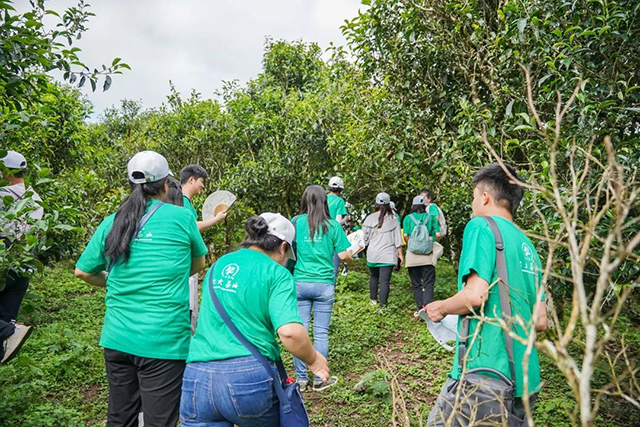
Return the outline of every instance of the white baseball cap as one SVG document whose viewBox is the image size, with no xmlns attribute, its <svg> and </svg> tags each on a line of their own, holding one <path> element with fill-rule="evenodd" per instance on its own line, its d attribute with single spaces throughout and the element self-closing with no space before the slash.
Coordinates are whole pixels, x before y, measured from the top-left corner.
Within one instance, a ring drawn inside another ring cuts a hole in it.
<svg viewBox="0 0 640 427">
<path fill-rule="evenodd" d="M 330 189 L 344 189 L 344 186 L 343 181 L 340 177 L 336 176 L 330 178 L 329 183 L 328 185 Z"/>
<path fill-rule="evenodd" d="M 27 161 L 23 155 L 15 151 L 9 150 L 4 158 L 1 159 L 5 167 L 9 169 L 26 169 L 27 165 Z"/>
<path fill-rule="evenodd" d="M 267 233 L 277 237 L 289 243 L 289 247 L 286 254 L 288 259 L 295 260 L 297 259 L 293 251 L 292 247 L 295 236 L 295 228 L 291 222 L 285 217 L 278 213 L 265 212 L 260 215 L 267 223 L 269 228 Z"/>
<path fill-rule="evenodd" d="M 380 192 L 382 193 L 378 193 L 376 197 L 376 204 L 388 205 L 391 202 L 390 195 L 384 192 Z"/>
<path fill-rule="evenodd" d="M 415 196 L 412 202 L 412 205 L 424 205 L 425 203 L 424 197 L 420 195 L 416 196 Z"/>
<path fill-rule="evenodd" d="M 136 184 L 142 184 L 154 182 L 163 179 L 172 174 L 167 161 L 165 157 L 154 151 L 142 151 L 134 155 L 127 164 L 128 173 L 128 177 L 130 181 Z"/>
</svg>

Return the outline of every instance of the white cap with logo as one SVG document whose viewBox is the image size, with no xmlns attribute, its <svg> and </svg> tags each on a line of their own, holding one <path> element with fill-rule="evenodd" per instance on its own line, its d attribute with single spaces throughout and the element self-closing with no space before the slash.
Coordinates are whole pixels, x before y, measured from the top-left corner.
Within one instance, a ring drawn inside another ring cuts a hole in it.
<svg viewBox="0 0 640 427">
<path fill-rule="evenodd" d="M 267 223 L 269 228 L 267 233 L 277 237 L 289 243 L 289 248 L 286 255 L 290 260 L 296 260 L 296 257 L 293 251 L 292 247 L 295 236 L 295 228 L 291 222 L 285 217 L 278 213 L 265 212 L 260 215 Z"/>
<path fill-rule="evenodd" d="M 26 169 L 27 165 L 27 161 L 23 155 L 15 151 L 9 150 L 4 158 L 1 159 L 5 167 L 9 169 Z"/>
<path fill-rule="evenodd" d="M 329 183 L 328 185 L 330 190 L 335 189 L 344 189 L 344 187 L 343 180 L 339 177 L 335 176 L 331 178 L 330 177 Z"/>
<path fill-rule="evenodd" d="M 380 192 L 382 193 L 378 193 L 376 197 L 376 204 L 387 205 L 391 203 L 390 195 L 384 192 Z"/>
<path fill-rule="evenodd" d="M 128 173 L 128 177 L 130 181 L 136 184 L 142 184 L 154 182 L 163 179 L 172 174 L 167 161 L 165 157 L 154 151 L 142 151 L 134 155 L 127 164 Z"/>
</svg>

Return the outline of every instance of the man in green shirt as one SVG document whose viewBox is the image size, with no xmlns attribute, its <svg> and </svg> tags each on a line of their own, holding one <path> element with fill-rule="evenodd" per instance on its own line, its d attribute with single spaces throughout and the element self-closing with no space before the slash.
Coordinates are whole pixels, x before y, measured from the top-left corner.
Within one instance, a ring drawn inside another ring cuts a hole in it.
<svg viewBox="0 0 640 427">
<path fill-rule="evenodd" d="M 477 172 L 473 180 L 474 190 L 472 208 L 474 217 L 465 228 L 458 275 L 458 294 L 445 300 L 435 301 L 427 305 L 426 311 L 432 321 L 438 322 L 449 314 L 465 315 L 474 314 L 487 318 L 482 322 L 477 318 L 470 319 L 468 336 L 473 337 L 465 357 L 466 363 L 465 370 L 483 367 L 497 370 L 511 378 L 504 332 L 493 318 L 502 318 L 497 278 L 495 239 L 484 217 L 491 216 L 498 225 L 503 238 L 509 286 L 509 296 L 513 316 L 521 319 L 523 323 L 511 322 L 512 332 L 525 339 L 532 333 L 547 329 L 547 316 L 542 287 L 541 264 L 534 246 L 512 221 L 524 193 L 523 188 L 511 182 L 510 178 L 498 164 L 491 164 Z M 510 378 L 515 382 L 515 413 L 524 418 L 524 365 L 527 359 L 525 346 L 514 338 L 513 342 L 516 379 Z M 458 366 L 457 346 L 452 370 L 429 417 L 428 426 L 440 426 L 445 424 L 441 416 L 445 404 L 442 395 L 456 385 L 463 373 L 462 367 Z M 528 358 L 527 370 L 529 403 L 532 411 L 540 386 L 540 370 L 537 352 L 535 346 Z M 510 175 L 519 179 L 514 169 L 507 165 Z M 461 319 L 457 327 L 460 335 Z"/>
<path fill-rule="evenodd" d="M 184 167 L 180 173 L 180 183 L 182 187 L 183 195 L 183 206 L 188 209 L 196 223 L 198 229 L 201 233 L 226 218 L 227 212 L 225 211 L 219 213 L 213 218 L 206 220 L 198 221 L 198 215 L 191 201 L 194 196 L 201 194 L 204 189 L 208 175 L 206 171 L 202 166 L 195 164 L 191 164 Z M 191 321 L 192 333 L 195 333 L 198 315 L 199 306 L 198 289 L 198 275 L 194 274 L 189 279 Z"/>
</svg>

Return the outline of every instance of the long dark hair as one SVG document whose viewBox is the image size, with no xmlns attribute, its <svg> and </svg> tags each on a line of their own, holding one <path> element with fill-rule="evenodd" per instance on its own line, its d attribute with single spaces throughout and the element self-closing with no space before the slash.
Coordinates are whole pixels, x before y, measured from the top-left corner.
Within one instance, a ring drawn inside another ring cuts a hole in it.
<svg viewBox="0 0 640 427">
<path fill-rule="evenodd" d="M 328 232 L 328 227 L 327 223 L 330 218 L 326 194 L 323 188 L 318 185 L 312 185 L 307 187 L 302 197 L 301 208 L 300 210 L 301 214 L 307 214 L 307 219 L 309 226 L 309 234 L 312 241 L 318 230 L 322 227 L 322 236 Z"/>
<path fill-rule="evenodd" d="M 136 232 L 139 221 L 144 214 L 148 199 L 159 195 L 163 190 L 167 177 L 151 183 L 139 184 L 130 183 L 131 190 L 129 195 L 121 204 L 115 216 L 113 225 L 106 239 L 105 246 L 105 254 L 110 263 L 114 263 L 122 257 L 125 263 L 130 255 L 130 244 Z"/>
<path fill-rule="evenodd" d="M 375 212 L 379 212 L 378 227 L 379 228 L 381 228 L 384 222 L 385 217 L 388 215 L 394 216 L 393 211 L 390 206 L 389 204 L 376 204 L 375 207 Z"/>
<path fill-rule="evenodd" d="M 426 208 L 424 204 L 413 204 L 411 208 L 411 212 L 409 213 L 422 213 L 426 212 Z"/>
<path fill-rule="evenodd" d="M 172 177 L 168 177 L 169 184 L 167 196 L 164 202 L 183 207 L 184 206 L 182 190 L 182 186 L 178 180 Z"/>
<path fill-rule="evenodd" d="M 251 246 L 256 246 L 265 252 L 272 253 L 278 250 L 284 240 L 268 233 L 269 226 L 265 219 L 257 215 L 249 217 L 245 224 L 245 229 L 246 235 L 241 245 L 241 247 L 247 248 Z M 287 251 L 289 245 L 287 241 Z"/>
</svg>

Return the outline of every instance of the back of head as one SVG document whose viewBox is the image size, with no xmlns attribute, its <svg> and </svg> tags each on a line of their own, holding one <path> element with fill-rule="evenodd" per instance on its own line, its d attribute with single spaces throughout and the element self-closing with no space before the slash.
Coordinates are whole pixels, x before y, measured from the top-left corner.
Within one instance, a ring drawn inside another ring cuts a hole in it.
<svg viewBox="0 0 640 427">
<path fill-rule="evenodd" d="M 172 177 L 168 177 L 169 184 L 168 189 L 167 198 L 166 196 L 165 202 L 178 206 L 184 206 L 182 190 L 182 187 L 179 181 Z"/>
<path fill-rule="evenodd" d="M 129 196 L 124 199 L 115 215 L 114 222 L 105 242 L 105 254 L 110 263 L 114 263 L 122 257 L 123 263 L 128 260 L 130 253 L 130 244 L 137 230 L 139 221 L 144 214 L 148 199 L 159 196 L 163 193 L 170 171 L 166 159 L 158 153 L 150 151 L 138 152 L 128 163 L 128 172 L 131 191 Z"/>
<path fill-rule="evenodd" d="M 425 200 L 423 196 L 424 192 L 419 195 L 414 197 L 412 202 L 411 213 L 423 213 L 426 211 L 426 207 Z"/>
<path fill-rule="evenodd" d="M 376 195 L 375 204 L 375 210 L 379 213 L 378 224 L 378 228 L 382 227 L 383 222 L 384 224 L 385 217 L 389 215 L 393 216 L 393 211 L 390 206 L 391 200 L 389 194 L 385 193 L 386 192 L 381 192 Z"/>
<path fill-rule="evenodd" d="M 296 260 L 292 250 L 292 244 L 295 237 L 295 230 L 292 224 L 280 214 L 267 212 L 257 216 L 252 216 L 246 221 L 245 226 L 246 236 L 241 246 L 247 248 L 254 246 L 269 254 L 276 253 L 285 241 L 286 244 L 287 257 Z"/>
<path fill-rule="evenodd" d="M 8 175 L 9 175 L 15 178 L 23 178 L 25 172 L 27 167 L 27 162 L 25 158 L 22 154 L 12 150 L 8 150 L 6 156 L 0 160 L 8 171 Z"/>
<path fill-rule="evenodd" d="M 508 164 L 503 164 L 509 173 L 508 175 L 499 163 L 492 163 L 480 169 L 474 176 L 472 184 L 481 190 L 490 193 L 496 205 L 509 211 L 514 217 L 517 209 L 524 195 L 524 191 L 523 187 L 515 183 L 514 180 L 524 182 L 522 178 L 518 176 L 516 170 Z"/>
<path fill-rule="evenodd" d="M 309 227 L 310 238 L 313 240 L 316 233 L 321 227 L 322 229 L 321 235 L 328 232 L 328 227 L 327 222 L 330 218 L 326 194 L 323 188 L 317 185 L 311 185 L 305 189 L 302 197 L 300 213 L 303 214 L 307 214 L 307 219 Z"/>
<path fill-rule="evenodd" d="M 343 191 L 344 187 L 344 185 L 343 181 L 340 177 L 336 176 L 330 178 L 328 185 L 329 191 L 339 193 Z"/>
<path fill-rule="evenodd" d="M 190 178 L 194 178 L 196 180 L 200 178 L 206 179 L 208 178 L 208 174 L 205 169 L 201 166 L 197 164 L 189 164 L 183 168 L 180 172 L 180 183 L 183 185 L 188 182 Z"/>
</svg>

